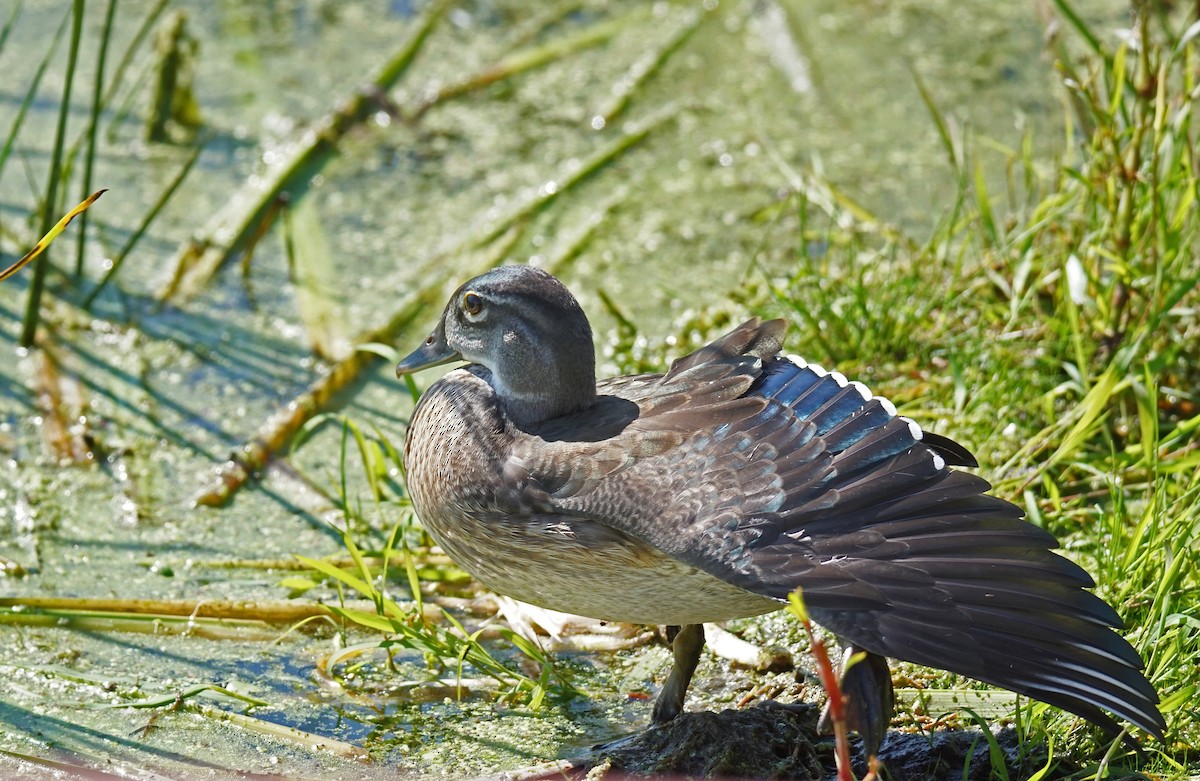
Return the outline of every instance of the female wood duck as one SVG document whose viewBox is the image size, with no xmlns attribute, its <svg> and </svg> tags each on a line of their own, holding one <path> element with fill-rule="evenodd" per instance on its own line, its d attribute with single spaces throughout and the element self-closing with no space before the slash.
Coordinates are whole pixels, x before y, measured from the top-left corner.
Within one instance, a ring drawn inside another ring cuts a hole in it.
<svg viewBox="0 0 1200 781">
<path fill-rule="evenodd" d="M 656 723 L 678 715 L 703 645 L 701 624 L 777 611 L 798 586 L 813 618 L 867 658 L 846 673 L 852 723 L 872 750 L 878 747 L 891 716 L 891 685 L 884 657 L 893 657 L 973 677 L 1066 709 L 1115 734 L 1121 731 L 1113 714 L 1161 738 L 1165 724 L 1137 653 L 1115 630 L 1121 622 L 1110 606 L 1087 590 L 1094 582 L 1080 567 L 1050 551 L 1058 544 L 1049 533 L 1023 520 L 1019 507 L 988 494 L 988 482 L 951 466 L 978 466 L 959 444 L 923 430 L 861 384 L 780 351 L 786 322 L 750 320 L 707 346 L 675 361 L 665 374 L 615 377 L 596 382 L 591 326 L 576 299 L 555 277 L 531 266 L 503 266 L 473 279 L 454 292 L 432 334 L 396 368 L 398 376 L 452 361 L 469 361 L 428 388 L 413 414 L 406 440 L 408 485 L 415 508 L 432 536 L 457 563 L 493 589 L 534 605 L 606 620 L 670 626 L 675 666 L 653 709 Z"/>
</svg>

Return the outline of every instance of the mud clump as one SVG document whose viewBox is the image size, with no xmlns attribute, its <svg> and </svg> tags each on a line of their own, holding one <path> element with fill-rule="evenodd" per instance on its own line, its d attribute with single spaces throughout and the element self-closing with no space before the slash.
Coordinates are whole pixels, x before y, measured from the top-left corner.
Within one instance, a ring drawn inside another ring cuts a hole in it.
<svg viewBox="0 0 1200 781">
<path fill-rule="evenodd" d="M 589 764 L 605 768 L 589 776 L 670 775 L 741 778 L 799 779 L 831 779 L 836 777 L 833 737 L 817 733 L 818 710 L 813 706 L 786 706 L 766 701 L 752 708 L 718 712 L 685 712 L 667 724 L 654 726 L 641 733 L 597 747 Z M 880 776 L 896 781 L 931 781 L 945 779 L 985 781 L 994 776 L 988 739 L 980 730 L 954 730 L 922 734 L 888 733 L 878 756 L 886 768 Z M 994 735 L 1005 769 L 995 768 L 999 777 L 1016 778 L 1038 766 L 1038 756 L 1022 755 L 1015 730 L 1005 729 Z M 855 774 L 860 777 L 867 771 L 860 741 L 852 740 Z"/>
<path fill-rule="evenodd" d="M 832 742 L 816 735 L 817 709 L 811 706 L 792 708 L 773 703 L 764 703 L 759 706 L 742 710 L 726 710 L 719 712 L 685 712 L 666 724 L 657 725 L 639 734 L 597 748 L 598 756 L 607 760 L 612 770 L 638 774 L 775 778 L 822 778 L 825 774 L 823 752 L 832 761 Z"/>
</svg>

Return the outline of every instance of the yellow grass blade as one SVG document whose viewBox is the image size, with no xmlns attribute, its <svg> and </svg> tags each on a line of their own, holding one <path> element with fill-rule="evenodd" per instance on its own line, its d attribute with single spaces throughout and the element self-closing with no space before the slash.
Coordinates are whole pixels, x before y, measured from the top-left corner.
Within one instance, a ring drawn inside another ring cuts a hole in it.
<svg viewBox="0 0 1200 781">
<path fill-rule="evenodd" d="M 30 262 L 37 258 L 67 226 L 73 219 L 92 205 L 107 189 L 101 189 L 91 195 L 71 210 L 52 227 L 38 242 L 30 251 L 15 263 L 0 273 L 0 281 L 6 280 Z"/>
</svg>

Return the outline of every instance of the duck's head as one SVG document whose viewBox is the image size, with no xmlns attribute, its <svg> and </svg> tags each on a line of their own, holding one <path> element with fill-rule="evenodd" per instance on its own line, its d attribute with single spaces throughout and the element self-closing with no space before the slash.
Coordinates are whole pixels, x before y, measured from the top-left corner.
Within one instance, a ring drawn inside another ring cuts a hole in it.
<svg viewBox="0 0 1200 781">
<path fill-rule="evenodd" d="M 596 401 L 595 360 L 590 327 L 581 306 L 565 286 L 549 273 L 530 266 L 513 265 L 497 268 L 465 283 L 452 295 L 438 324 L 419 348 L 396 365 L 397 376 L 461 359 L 488 369 L 488 379 L 513 422 L 523 427 L 588 407 Z"/>
</svg>

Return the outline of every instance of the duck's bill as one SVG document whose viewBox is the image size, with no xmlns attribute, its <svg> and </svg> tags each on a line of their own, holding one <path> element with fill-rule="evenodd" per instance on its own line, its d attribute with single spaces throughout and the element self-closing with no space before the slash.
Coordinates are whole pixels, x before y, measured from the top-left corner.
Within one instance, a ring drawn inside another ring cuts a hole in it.
<svg viewBox="0 0 1200 781">
<path fill-rule="evenodd" d="M 396 367 L 396 373 L 398 377 L 432 367 L 463 359 L 460 353 L 454 350 L 435 334 L 428 339 L 424 344 L 399 362 Z"/>
<path fill-rule="evenodd" d="M 462 354 L 450 346 L 441 325 L 438 326 L 419 348 L 417 348 L 396 366 L 396 377 L 402 377 L 432 366 L 441 366 L 452 361 L 462 361 Z"/>
</svg>

